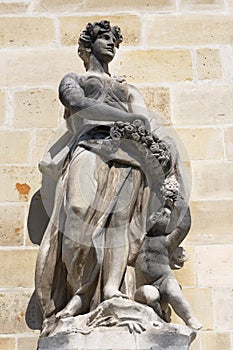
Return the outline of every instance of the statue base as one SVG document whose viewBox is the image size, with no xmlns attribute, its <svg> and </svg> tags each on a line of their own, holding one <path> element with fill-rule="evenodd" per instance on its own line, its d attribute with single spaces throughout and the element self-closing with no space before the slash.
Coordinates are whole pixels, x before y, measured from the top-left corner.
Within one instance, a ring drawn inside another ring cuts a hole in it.
<svg viewBox="0 0 233 350">
<path fill-rule="evenodd" d="M 116 329 L 104 327 L 94 330 L 91 334 L 85 335 L 80 333 L 65 335 L 58 335 L 39 339 L 38 350 L 111 350 L 153 350 L 188 350 L 193 338 L 193 334 L 192 330 L 184 326 L 184 331 L 182 335 L 181 332 L 177 333 L 175 330 L 170 332 L 155 329 L 147 330 L 141 334 L 129 333 L 128 329 Z"/>
<path fill-rule="evenodd" d="M 170 324 L 163 321 L 154 311 L 151 307 L 129 300 L 118 298 L 113 298 L 100 304 L 95 310 L 87 314 L 69 318 L 61 319 L 54 326 L 48 337 L 40 337 L 37 350 L 136 350 L 188 350 L 189 346 L 196 336 L 196 332 L 192 329 L 184 325 Z"/>
</svg>

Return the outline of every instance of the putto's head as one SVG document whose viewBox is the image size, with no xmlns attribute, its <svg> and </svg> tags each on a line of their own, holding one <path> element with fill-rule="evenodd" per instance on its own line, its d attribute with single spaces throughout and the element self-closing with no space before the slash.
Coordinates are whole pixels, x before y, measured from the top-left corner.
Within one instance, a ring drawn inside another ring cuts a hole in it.
<svg viewBox="0 0 233 350">
<path fill-rule="evenodd" d="M 109 63 L 113 58 L 115 54 L 115 48 L 119 48 L 120 44 L 123 40 L 119 26 L 110 26 L 110 22 L 106 20 L 99 21 L 101 22 L 88 23 L 86 27 L 80 35 L 78 43 L 78 53 L 80 57 L 84 62 L 86 69 L 88 68 L 91 53 L 100 61 L 105 63 Z"/>
</svg>

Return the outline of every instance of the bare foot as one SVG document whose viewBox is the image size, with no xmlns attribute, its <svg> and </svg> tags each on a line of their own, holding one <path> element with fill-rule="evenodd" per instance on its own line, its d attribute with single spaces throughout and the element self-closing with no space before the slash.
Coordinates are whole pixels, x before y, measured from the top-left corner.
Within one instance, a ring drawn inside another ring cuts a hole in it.
<svg viewBox="0 0 233 350">
<path fill-rule="evenodd" d="M 186 324 L 192 328 L 192 329 L 196 330 L 200 330 L 203 326 L 196 318 L 193 317 L 189 319 Z"/>
<path fill-rule="evenodd" d="M 132 320 L 133 321 L 124 321 L 118 324 L 117 326 L 120 327 L 124 326 L 128 327 L 129 332 L 131 333 L 135 332 L 140 334 L 141 333 L 145 331 L 146 329 L 142 324 L 142 323 Z"/>
<path fill-rule="evenodd" d="M 47 318 L 43 321 L 41 335 L 40 333 L 40 337 L 46 337 L 52 332 L 53 332 L 57 325 L 55 316 L 51 316 L 53 317 Z"/>
<path fill-rule="evenodd" d="M 104 300 L 106 300 L 116 297 L 124 298 L 125 299 L 129 299 L 129 297 L 125 294 L 121 293 L 118 289 L 111 287 L 105 287 L 104 290 Z"/>
<path fill-rule="evenodd" d="M 78 315 L 82 311 L 83 303 L 82 297 L 78 295 L 74 295 L 68 303 L 65 308 L 56 314 L 56 319 L 58 319 L 70 317 Z"/>
</svg>

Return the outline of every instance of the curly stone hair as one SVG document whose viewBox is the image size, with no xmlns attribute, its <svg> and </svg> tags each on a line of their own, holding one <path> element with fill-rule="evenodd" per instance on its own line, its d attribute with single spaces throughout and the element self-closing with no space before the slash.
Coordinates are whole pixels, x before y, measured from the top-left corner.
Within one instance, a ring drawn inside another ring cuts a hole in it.
<svg viewBox="0 0 233 350">
<path fill-rule="evenodd" d="M 84 62 L 85 68 L 87 69 L 89 62 L 90 55 L 92 51 L 92 46 L 95 41 L 98 37 L 100 35 L 107 32 L 110 32 L 115 36 L 116 40 L 115 44 L 116 48 L 119 48 L 120 43 L 123 41 L 123 37 L 122 37 L 120 28 L 117 26 L 111 26 L 109 21 L 105 20 L 99 21 L 101 22 L 88 23 L 86 27 L 81 33 L 78 42 L 78 53 L 80 57 Z"/>
</svg>

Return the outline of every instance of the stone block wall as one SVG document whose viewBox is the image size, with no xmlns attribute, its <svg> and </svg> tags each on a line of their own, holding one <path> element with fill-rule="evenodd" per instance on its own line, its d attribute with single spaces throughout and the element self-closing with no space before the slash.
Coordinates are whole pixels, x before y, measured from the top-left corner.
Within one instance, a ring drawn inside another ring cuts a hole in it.
<svg viewBox="0 0 233 350">
<path fill-rule="evenodd" d="M 192 346 L 192 350 L 233 350 L 233 181 L 233 84 L 233 0 L 227 0 L 86 0 L 6 0 L 0 2 L 0 147 L 1 151 L 0 166 L 0 335 L 0 350 L 36 350 L 37 331 L 30 330 L 25 323 L 25 312 L 34 286 L 34 272 L 37 249 L 28 239 L 26 221 L 30 198 L 40 185 L 40 176 L 37 166 L 45 147 L 62 121 L 62 109 L 58 101 L 57 88 L 60 80 L 68 72 L 84 72 L 81 60 L 76 57 L 76 42 L 80 31 L 88 21 L 106 19 L 121 26 L 125 39 L 111 68 L 112 73 L 122 75 L 139 88 L 144 95 L 148 108 L 163 117 L 165 126 L 178 138 L 178 145 L 184 143 L 187 153 L 181 145 L 181 152 L 184 162 L 191 165 L 192 179 L 191 205 L 193 222 L 191 231 L 184 245 L 189 254 L 189 259 L 184 268 L 175 273 L 197 316 L 205 326 Z M 174 321 L 181 322 L 174 316 Z"/>
</svg>

